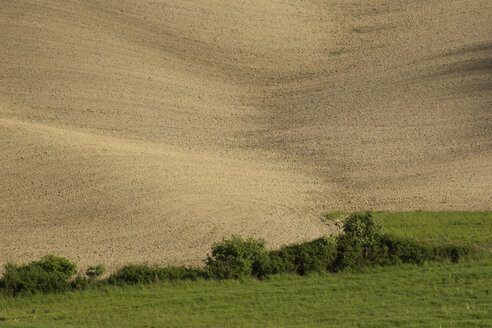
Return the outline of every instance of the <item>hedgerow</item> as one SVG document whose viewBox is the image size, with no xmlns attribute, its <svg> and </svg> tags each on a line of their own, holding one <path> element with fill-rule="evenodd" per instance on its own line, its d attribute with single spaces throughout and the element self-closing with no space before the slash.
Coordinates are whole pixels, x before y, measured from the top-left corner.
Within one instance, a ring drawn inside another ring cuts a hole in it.
<svg viewBox="0 0 492 328">
<path fill-rule="evenodd" d="M 25 294 L 59 292 L 78 289 L 94 288 L 106 285 L 146 284 L 164 281 L 208 279 L 236 279 L 244 277 L 253 277 L 259 279 L 264 279 L 273 274 L 284 273 L 293 273 L 304 275 L 313 272 L 336 272 L 346 270 L 356 271 L 371 266 L 399 265 L 403 263 L 422 264 L 433 261 L 450 262 L 455 263 L 475 255 L 477 251 L 470 247 L 451 245 L 434 245 L 384 234 L 381 226 L 379 226 L 370 212 L 352 214 L 344 221 L 344 233 L 335 238 L 322 237 L 312 241 L 284 246 L 277 250 L 267 250 L 265 240 L 252 238 L 246 239 L 236 236 L 214 244 L 211 253 L 206 257 L 204 268 L 176 266 L 127 265 L 114 272 L 107 279 L 96 279 L 104 273 L 104 265 L 90 266 L 86 272 L 86 276 L 79 275 L 75 277 L 77 266 L 65 258 L 49 255 L 44 256 L 40 261 L 34 261 L 24 265 L 18 265 L 10 263 L 5 266 L 5 272 L 0 281 L 0 293 L 7 296 L 15 296 Z"/>
<path fill-rule="evenodd" d="M 197 268 L 178 266 L 171 266 L 163 267 L 144 265 L 126 265 L 109 276 L 106 283 L 113 285 L 138 284 L 144 283 L 145 284 L 163 281 L 182 280 L 196 280 L 200 278 L 208 278 L 207 274 L 202 268 Z"/>
<path fill-rule="evenodd" d="M 332 238 L 322 237 L 315 240 L 303 243 L 285 246 L 278 250 L 269 251 L 269 261 L 265 268 L 264 273 L 260 276 L 265 276 L 269 274 L 284 273 L 296 273 L 300 275 L 304 275 L 311 272 L 335 271 L 335 262 L 337 254 L 336 241 Z"/>
</svg>

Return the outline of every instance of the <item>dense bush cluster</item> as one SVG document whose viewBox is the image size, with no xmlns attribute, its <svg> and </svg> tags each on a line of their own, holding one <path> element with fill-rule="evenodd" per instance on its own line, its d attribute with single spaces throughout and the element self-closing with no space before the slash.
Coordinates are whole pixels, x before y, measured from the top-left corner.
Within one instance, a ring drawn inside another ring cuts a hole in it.
<svg viewBox="0 0 492 328">
<path fill-rule="evenodd" d="M 3 276 L 0 280 L 0 290 L 6 295 L 11 296 L 15 296 L 21 293 L 29 294 L 39 292 L 46 293 L 60 291 L 70 290 L 72 286 L 70 280 L 77 271 L 76 265 L 64 258 L 51 255 L 46 255 L 39 261 L 35 261 L 25 265 L 17 265 L 10 263 L 5 266 L 5 271 Z"/>
<path fill-rule="evenodd" d="M 323 237 L 312 241 L 285 246 L 277 250 L 267 250 L 264 241 L 251 238 L 245 240 L 237 236 L 213 244 L 212 253 L 208 255 L 203 268 L 176 266 L 161 267 L 144 265 L 128 265 L 118 270 L 102 281 L 95 278 L 105 273 L 104 265 L 89 266 L 85 277 L 80 275 L 74 278 L 77 270 L 76 265 L 64 258 L 48 255 L 37 261 L 24 265 L 6 264 L 4 276 L 0 279 L 0 293 L 9 296 L 15 296 L 19 294 L 44 293 L 88 288 L 107 284 L 114 285 L 149 283 L 164 281 L 208 279 L 235 279 L 243 277 L 254 277 L 261 280 L 272 274 L 283 273 L 293 273 L 304 275 L 313 272 L 336 272 L 344 270 L 356 271 L 369 266 L 395 265 L 405 263 L 421 264 L 432 261 L 442 261 L 457 262 L 473 254 L 474 250 L 468 247 L 448 245 L 431 245 L 407 239 L 398 238 L 382 233 L 382 229 L 376 222 L 370 212 L 353 214 L 344 221 L 344 233 L 336 238 Z"/>
<path fill-rule="evenodd" d="M 234 235 L 231 239 L 216 243 L 212 247 L 212 253 L 206 258 L 206 269 L 210 276 L 217 279 L 239 278 L 245 276 L 254 276 L 263 270 L 263 266 L 268 257 L 268 253 L 263 240 L 258 240 L 251 238 L 244 240 L 240 237 Z"/>
<path fill-rule="evenodd" d="M 246 240 L 234 235 L 231 239 L 214 244 L 212 250 L 212 254 L 208 256 L 205 269 L 208 275 L 212 278 L 219 279 L 238 278 L 246 276 L 252 276 L 261 279 L 271 274 L 282 273 L 296 273 L 302 275 L 312 272 L 319 272 L 331 270 L 336 256 L 336 248 L 335 241 L 326 237 L 319 238 L 313 241 L 285 246 L 278 250 L 268 251 L 263 240 L 256 240 L 252 238 Z"/>
<path fill-rule="evenodd" d="M 304 275 L 311 272 L 335 271 L 334 265 L 337 255 L 336 241 L 332 238 L 322 237 L 315 240 L 303 243 L 285 246 L 278 250 L 269 251 L 268 261 L 265 266 L 263 274 L 257 276 L 264 276 L 269 274 L 284 273 L 296 273 L 300 275 Z"/>
<path fill-rule="evenodd" d="M 143 265 L 129 265 L 120 269 L 107 278 L 107 283 L 114 285 L 136 284 L 143 283 L 150 283 L 162 281 L 183 280 L 196 280 L 200 278 L 208 278 L 208 276 L 202 268 L 191 268 L 179 266 L 173 266 L 163 267 Z"/>
</svg>

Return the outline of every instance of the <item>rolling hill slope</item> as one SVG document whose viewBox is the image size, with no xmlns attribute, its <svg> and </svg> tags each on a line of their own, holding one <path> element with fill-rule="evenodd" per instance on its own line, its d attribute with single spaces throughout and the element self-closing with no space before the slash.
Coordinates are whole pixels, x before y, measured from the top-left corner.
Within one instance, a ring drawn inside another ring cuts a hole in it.
<svg viewBox="0 0 492 328">
<path fill-rule="evenodd" d="M 366 1 L 362 3 L 341 1 L 225 1 L 221 0 L 165 1 L 70 1 L 0 0 L 0 226 L 4 227 L 0 242 L 0 262 L 34 259 L 48 252 L 65 255 L 83 265 L 102 262 L 114 267 L 128 262 L 195 263 L 207 252 L 212 242 L 233 234 L 264 237 L 273 247 L 335 231 L 318 218 L 323 211 L 366 209 L 404 210 L 419 209 L 491 209 L 492 193 L 492 6 L 488 0 Z"/>
</svg>

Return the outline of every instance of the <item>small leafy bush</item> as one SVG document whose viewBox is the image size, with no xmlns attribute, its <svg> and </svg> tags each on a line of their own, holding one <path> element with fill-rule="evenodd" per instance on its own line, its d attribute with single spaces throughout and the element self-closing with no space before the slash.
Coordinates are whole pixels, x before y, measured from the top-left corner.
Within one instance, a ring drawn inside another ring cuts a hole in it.
<svg viewBox="0 0 492 328">
<path fill-rule="evenodd" d="M 128 265 L 123 267 L 114 273 L 110 275 L 108 279 L 108 283 L 116 285 L 127 284 L 135 284 L 142 283 L 146 284 L 158 281 L 157 268 L 146 265 Z"/>
<path fill-rule="evenodd" d="M 337 270 L 346 269 L 359 269 L 369 265 L 374 264 L 380 254 L 380 246 L 382 230 L 381 226 L 376 222 L 373 216 L 370 212 L 364 212 L 362 213 L 355 213 L 351 215 L 345 220 L 343 229 L 344 233 L 337 237 L 337 260 L 336 266 Z"/>
<path fill-rule="evenodd" d="M 105 281 L 103 280 L 98 280 L 91 278 L 87 278 L 87 277 L 80 274 L 77 275 L 77 276 L 70 281 L 70 289 L 73 290 L 85 290 L 95 288 L 97 288 L 105 285 Z"/>
<path fill-rule="evenodd" d="M 208 275 L 206 271 L 201 268 L 192 267 L 174 266 L 170 266 L 161 268 L 159 276 L 161 280 L 191 280 L 204 279 L 208 279 Z"/>
<path fill-rule="evenodd" d="M 60 257 L 52 255 L 46 255 L 38 262 L 32 262 L 31 265 L 38 265 L 46 272 L 57 275 L 66 279 L 72 278 L 77 271 L 77 265 L 71 262 L 67 259 L 63 257 Z"/>
<path fill-rule="evenodd" d="M 318 272 L 333 271 L 337 253 L 337 247 L 334 239 L 326 237 L 322 237 L 312 241 L 285 246 L 278 250 L 269 252 L 269 262 L 268 273 L 272 274 L 286 272 L 296 273 L 300 275 L 304 275 L 311 272 Z"/>
<path fill-rule="evenodd" d="M 34 261 L 24 265 L 18 265 L 10 263 L 5 266 L 5 272 L 0 282 L 0 290 L 5 294 L 11 296 L 22 294 L 48 293 L 65 291 L 71 289 L 71 284 L 70 280 L 77 271 L 76 265 L 65 258 L 52 255 L 46 255 L 39 261 Z"/>
<path fill-rule="evenodd" d="M 382 228 L 376 221 L 373 216 L 371 212 L 364 212 L 360 213 L 355 213 L 351 215 L 344 221 L 344 225 L 343 229 L 344 233 L 339 239 L 349 239 L 355 244 L 359 245 L 363 247 L 368 247 L 373 245 L 379 242 L 382 232 Z"/>
<path fill-rule="evenodd" d="M 103 264 L 99 264 L 97 265 L 89 266 L 87 270 L 86 271 L 86 275 L 92 279 L 96 279 L 95 278 L 103 275 L 106 271 L 106 269 L 104 265 Z"/>
<path fill-rule="evenodd" d="M 220 242 L 216 243 L 212 246 L 212 253 L 207 256 L 206 263 L 206 268 L 212 278 L 220 279 L 239 278 L 245 276 L 254 276 L 267 270 L 265 266 L 268 262 L 268 254 L 263 240 L 258 240 L 251 238 L 245 240 L 237 236 L 233 236 L 229 240 L 224 239 Z"/>
<path fill-rule="evenodd" d="M 391 265 L 403 263 L 423 264 L 434 259 L 433 252 L 433 247 L 430 245 L 412 240 L 403 238 L 399 238 L 391 235 L 385 235 L 381 237 L 380 242 L 378 256 L 375 260 L 375 264 L 384 265 Z"/>
<path fill-rule="evenodd" d="M 143 265 L 128 265 L 111 274 L 107 281 L 110 284 L 114 285 L 137 284 L 141 283 L 145 284 L 162 281 L 185 280 L 196 280 L 200 278 L 207 278 L 207 274 L 203 269 L 197 268 L 192 268 L 181 266 L 173 266 L 163 267 Z"/>
</svg>

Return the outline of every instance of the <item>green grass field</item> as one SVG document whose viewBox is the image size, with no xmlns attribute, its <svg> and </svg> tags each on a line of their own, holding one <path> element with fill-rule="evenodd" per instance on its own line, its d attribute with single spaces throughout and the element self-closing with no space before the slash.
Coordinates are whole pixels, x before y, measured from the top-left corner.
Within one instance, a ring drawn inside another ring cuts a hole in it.
<svg viewBox="0 0 492 328">
<path fill-rule="evenodd" d="M 465 245 L 476 245 L 482 248 L 492 249 L 492 211 L 474 212 L 437 212 L 417 211 L 415 212 L 403 212 L 399 213 L 377 212 L 374 213 L 379 222 L 382 224 L 386 232 L 396 235 L 424 241 L 442 243 L 449 243 Z"/>
<path fill-rule="evenodd" d="M 452 264 L 435 263 L 422 266 L 408 265 L 370 269 L 361 273 L 316 274 L 305 277 L 294 275 L 273 276 L 265 281 L 244 280 L 180 282 L 121 287 L 106 287 L 101 290 L 92 290 L 59 294 L 0 299 L 0 327 L 226 327 L 393 327 L 397 326 L 414 327 L 492 327 L 492 255 L 488 254 L 479 260 Z M 376 213 L 387 231 L 409 237 L 438 242 L 458 242 L 471 245 L 492 245 L 492 235 L 486 233 L 492 224 L 492 212 L 465 213 L 461 212 L 417 212 L 413 213 Z"/>
<path fill-rule="evenodd" d="M 426 327 L 492 327 L 492 277 L 490 261 L 479 261 L 454 265 L 401 266 L 355 274 L 315 275 L 304 277 L 293 275 L 276 276 L 267 281 L 201 281 L 119 288 L 108 288 L 103 291 L 97 290 L 45 296 L 40 295 L 26 298 L 16 298 L 0 301 L 0 326 L 17 327 L 64 327 L 68 326 L 85 327 L 285 327 L 289 326 L 308 327 L 388 327 L 403 326 Z"/>
</svg>

